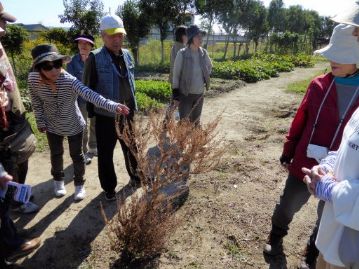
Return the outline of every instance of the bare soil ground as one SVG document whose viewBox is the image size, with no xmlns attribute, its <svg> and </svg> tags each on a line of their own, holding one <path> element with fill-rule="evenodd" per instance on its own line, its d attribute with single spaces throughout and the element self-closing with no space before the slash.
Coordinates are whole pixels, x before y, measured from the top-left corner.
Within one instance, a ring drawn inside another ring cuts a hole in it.
<svg viewBox="0 0 359 269">
<path fill-rule="evenodd" d="M 278 161 L 282 148 L 282 142 L 301 97 L 284 91 L 289 82 L 305 79 L 325 68 L 324 64 L 319 64 L 313 68 L 299 69 L 289 73 L 282 73 L 280 77 L 246 86 L 205 100 L 203 122 L 208 121 L 223 112 L 220 127 L 220 134 L 229 146 L 225 156 L 217 170 L 201 175 L 193 175 L 190 180 L 190 195 L 188 201 L 177 213 L 181 222 L 176 232 L 170 238 L 167 249 L 159 259 L 158 268 L 162 269 L 179 268 L 271 268 L 275 269 L 296 267 L 315 219 L 315 202 L 314 198 L 296 215 L 291 227 L 289 235 L 285 238 L 285 247 L 286 259 L 266 262 L 262 253 L 262 247 L 269 231 L 271 214 L 282 190 L 287 174 Z M 30 160 L 28 182 L 34 186 L 35 202 L 41 206 L 41 210 L 36 214 L 28 215 L 14 215 L 18 227 L 26 229 L 33 234 L 42 236 L 43 244 L 35 253 L 18 262 L 26 268 L 116 268 L 116 261 L 119 257 L 111 249 L 99 208 L 102 203 L 108 216 L 114 216 L 116 211 L 116 203 L 105 201 L 99 183 L 97 172 L 97 158 L 86 169 L 86 184 L 87 198 L 78 204 L 73 202 L 72 168 L 67 150 L 65 154 L 67 196 L 57 199 L 53 197 L 49 152 L 37 153 Z M 118 178 L 118 192 L 128 182 L 120 146 L 115 153 L 115 161 Z"/>
</svg>

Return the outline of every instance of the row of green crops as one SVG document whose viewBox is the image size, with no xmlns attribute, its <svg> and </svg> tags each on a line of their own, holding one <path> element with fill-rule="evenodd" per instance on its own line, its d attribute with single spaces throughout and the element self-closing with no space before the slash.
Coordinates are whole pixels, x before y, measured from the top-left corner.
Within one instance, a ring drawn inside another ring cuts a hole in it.
<svg viewBox="0 0 359 269">
<path fill-rule="evenodd" d="M 291 71 L 296 67 L 310 67 L 314 65 L 314 62 L 311 56 L 305 55 L 298 55 L 294 56 L 267 54 L 258 54 L 246 60 L 229 61 L 221 62 L 214 62 L 214 65 L 212 73 L 212 77 L 227 79 L 239 79 L 249 83 L 267 79 L 278 76 L 280 72 L 287 72 Z"/>
<path fill-rule="evenodd" d="M 211 77 L 223 79 L 242 80 L 249 83 L 267 79 L 278 76 L 280 72 L 287 72 L 292 70 L 296 67 L 308 67 L 313 65 L 314 61 L 312 57 L 307 55 L 285 55 L 263 54 L 256 54 L 249 58 L 240 60 L 219 62 L 214 61 L 213 71 Z M 140 110 L 156 109 L 161 107 L 170 100 L 171 92 L 170 84 L 166 81 L 146 80 L 136 80 L 136 95 L 138 106 Z M 22 92 L 22 97 L 28 111 L 31 111 L 31 105 L 28 91 L 26 87 L 26 78 L 28 71 L 28 64 L 22 57 L 17 57 L 18 69 L 18 82 Z M 154 72 L 159 72 L 163 71 L 168 72 L 168 65 L 150 65 L 143 68 L 137 66 L 136 71 L 142 71 L 148 68 Z"/>
<path fill-rule="evenodd" d="M 142 110 L 154 109 L 163 107 L 163 103 L 169 102 L 171 94 L 171 89 L 170 84 L 166 81 L 142 80 L 136 80 L 136 97 L 139 109 Z"/>
</svg>

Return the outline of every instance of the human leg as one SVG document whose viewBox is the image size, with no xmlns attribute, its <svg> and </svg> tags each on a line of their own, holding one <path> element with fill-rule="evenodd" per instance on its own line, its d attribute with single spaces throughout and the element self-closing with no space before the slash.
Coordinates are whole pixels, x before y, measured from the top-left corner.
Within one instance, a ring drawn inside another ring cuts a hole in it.
<svg viewBox="0 0 359 269">
<path fill-rule="evenodd" d="M 282 247 L 283 237 L 287 235 L 289 229 L 289 225 L 291 222 L 296 212 L 300 210 L 304 204 L 306 204 L 310 196 L 306 186 L 302 181 L 289 174 L 282 194 L 279 203 L 277 203 L 272 216 L 272 226 L 267 243 L 264 248 L 264 253 L 271 255 L 276 255 L 282 253 Z"/>
<path fill-rule="evenodd" d="M 82 149 L 82 132 L 78 134 L 73 136 L 69 136 L 68 139 L 70 155 L 73 162 L 74 170 L 74 182 L 75 186 L 83 185 L 85 181 L 84 177 L 85 171 L 84 161 L 84 157 Z"/>
<path fill-rule="evenodd" d="M 136 158 L 131 150 L 122 139 L 119 139 L 124 157 L 126 169 L 130 177 L 130 184 L 134 187 L 139 187 L 141 183 L 137 171 L 137 162 Z M 126 118 L 121 118 L 127 122 L 130 132 L 132 129 L 132 122 L 134 116 L 132 112 L 130 115 L 126 116 Z M 123 131 L 124 127 L 123 121 L 121 119 L 120 128 L 121 132 Z M 131 145 L 132 149 L 132 150 L 137 149 L 135 145 Z"/>
<path fill-rule="evenodd" d="M 316 264 L 316 269 L 346 269 L 345 267 L 341 267 L 332 265 L 326 262 L 323 257 L 321 253 L 318 258 L 317 265 Z"/>
<path fill-rule="evenodd" d="M 65 195 L 66 194 L 66 190 L 64 184 L 63 158 L 64 149 L 63 148 L 63 141 L 64 137 L 48 132 L 47 133 L 47 137 L 50 150 L 51 168 L 51 173 L 53 177 L 54 181 L 54 189 L 56 197 L 61 197 Z"/>
<path fill-rule="evenodd" d="M 114 167 L 113 160 L 114 149 L 117 141 L 117 136 L 115 128 L 115 123 L 114 118 L 106 117 L 107 116 L 96 115 L 96 134 L 98 154 L 98 172 L 101 185 L 102 189 L 106 192 L 114 192 L 117 184 L 117 179 Z"/>
<path fill-rule="evenodd" d="M 95 130 L 96 118 L 94 117 L 92 118 L 90 118 L 89 129 L 89 133 L 88 148 L 88 152 L 93 155 L 96 156 L 97 156 L 97 147 L 96 134 Z"/>
<path fill-rule="evenodd" d="M 82 115 L 85 121 L 86 125 L 83 132 L 82 144 L 83 152 L 86 153 L 87 153 L 88 149 L 88 127 L 87 120 L 88 116 L 87 114 L 86 103 L 81 103 L 83 102 L 79 103 L 79 107 Z"/>
<path fill-rule="evenodd" d="M 200 122 L 200 119 L 202 111 L 204 100 L 204 95 L 202 94 L 193 94 L 192 96 L 191 94 L 192 104 L 192 110 L 190 114 L 190 121 L 195 123 L 197 126 Z"/>
<path fill-rule="evenodd" d="M 190 96 L 186 96 L 182 94 L 181 93 L 178 108 L 180 116 L 181 121 L 182 120 L 190 117 L 190 114 L 192 110 L 192 98 L 191 100 Z"/>
<path fill-rule="evenodd" d="M 82 148 L 82 132 L 78 134 L 73 136 L 68 137 L 69 148 L 70 150 L 70 155 L 72 159 L 74 168 L 74 178 L 75 190 L 74 199 L 75 201 L 79 201 L 84 199 L 86 195 L 86 192 L 84 186 L 85 180 L 84 176 L 85 172 L 85 167 L 84 156 Z"/>
<path fill-rule="evenodd" d="M 319 253 L 319 251 L 316 246 L 315 243 L 316 240 L 320 222 L 325 203 L 325 202 L 321 200 L 318 202 L 317 211 L 317 219 L 309 239 L 308 239 L 306 248 L 304 254 L 304 256 L 299 267 L 301 269 L 308 269 L 306 268 L 312 269 L 316 268 L 316 261 L 318 257 Z"/>
</svg>

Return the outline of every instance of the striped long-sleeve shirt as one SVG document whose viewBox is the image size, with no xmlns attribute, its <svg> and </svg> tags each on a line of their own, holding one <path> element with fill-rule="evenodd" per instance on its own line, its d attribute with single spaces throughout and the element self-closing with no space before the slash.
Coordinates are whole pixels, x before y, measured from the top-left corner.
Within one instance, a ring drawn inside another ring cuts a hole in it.
<svg viewBox="0 0 359 269">
<path fill-rule="evenodd" d="M 50 86 L 42 82 L 40 74 L 37 72 L 30 72 L 28 79 L 28 84 L 33 108 L 38 128 L 46 128 L 48 132 L 63 136 L 71 136 L 82 132 L 85 126 L 85 122 L 76 101 L 79 95 L 85 100 L 94 104 L 94 105 L 109 111 L 115 113 L 118 103 L 112 101 L 103 97 L 84 85 L 78 80 L 76 78 L 65 71 L 62 71 L 55 83 L 56 91 L 52 90 Z"/>
</svg>

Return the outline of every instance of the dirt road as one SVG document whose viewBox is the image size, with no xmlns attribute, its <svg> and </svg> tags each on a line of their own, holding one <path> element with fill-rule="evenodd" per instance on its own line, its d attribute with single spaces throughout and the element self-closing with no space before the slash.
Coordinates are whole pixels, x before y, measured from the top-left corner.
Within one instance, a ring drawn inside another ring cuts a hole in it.
<svg viewBox="0 0 359 269">
<path fill-rule="evenodd" d="M 223 118 L 220 124 L 220 133 L 229 145 L 228 150 L 220 166 L 216 171 L 203 175 L 196 175 L 191 178 L 191 192 L 188 202 L 179 210 L 178 215 L 183 221 L 169 242 L 168 249 L 160 259 L 159 268 L 282 268 L 276 263 L 268 266 L 262 255 L 262 247 L 270 227 L 270 217 L 286 178 L 286 171 L 280 168 L 278 161 L 281 151 L 284 134 L 287 130 L 301 97 L 284 91 L 288 83 L 307 78 L 324 69 L 324 65 L 320 64 L 313 68 L 305 69 L 297 69 L 293 72 L 281 74 L 279 78 L 252 84 L 214 98 L 206 98 L 205 103 L 203 121 L 208 121 L 223 111 Z M 68 195 L 59 199 L 53 197 L 50 169 L 49 152 L 37 153 L 31 158 L 28 182 L 34 186 L 35 201 L 42 207 L 37 214 L 25 216 L 14 215 L 18 226 L 28 229 L 35 234 L 41 235 L 44 241 L 42 247 L 30 257 L 20 262 L 26 268 L 109 268 L 118 257 L 111 251 L 99 210 L 100 202 L 104 205 L 108 216 L 113 216 L 116 210 L 116 204 L 104 201 L 97 175 L 97 159 L 86 169 L 86 181 L 87 198 L 78 204 L 73 202 L 73 193 L 74 189 L 71 179 L 72 170 L 67 150 L 65 156 Z M 291 226 L 290 234 L 285 238 L 285 248 L 287 268 L 295 268 L 315 218 L 315 202 L 313 198 L 296 217 Z M 115 157 L 116 168 L 118 175 L 118 191 L 129 181 L 119 147 Z"/>
</svg>

